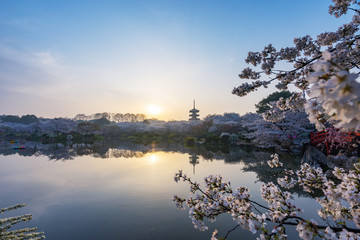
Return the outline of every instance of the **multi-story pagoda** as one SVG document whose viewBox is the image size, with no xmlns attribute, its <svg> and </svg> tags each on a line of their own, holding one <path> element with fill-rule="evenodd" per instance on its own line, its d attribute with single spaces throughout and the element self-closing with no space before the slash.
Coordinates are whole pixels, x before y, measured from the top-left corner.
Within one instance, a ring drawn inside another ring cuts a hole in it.
<svg viewBox="0 0 360 240">
<path fill-rule="evenodd" d="M 195 107 L 195 99 L 193 102 L 193 109 L 190 110 L 189 113 L 190 111 L 189 117 L 189 121 L 197 120 L 201 120 L 197 117 L 199 117 L 199 109 L 198 111 Z"/>
</svg>

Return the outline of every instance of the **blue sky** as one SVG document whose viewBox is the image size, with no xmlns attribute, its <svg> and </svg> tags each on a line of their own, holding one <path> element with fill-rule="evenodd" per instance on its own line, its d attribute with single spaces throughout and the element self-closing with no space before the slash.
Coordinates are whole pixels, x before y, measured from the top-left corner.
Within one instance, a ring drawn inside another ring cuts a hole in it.
<svg viewBox="0 0 360 240">
<path fill-rule="evenodd" d="M 236 112 L 243 114 L 254 110 L 254 104 L 270 93 L 272 89 L 256 92 L 245 98 L 237 97 L 231 94 L 231 90 L 242 82 L 237 76 L 246 65 L 244 61 L 248 51 L 258 51 L 271 42 L 277 48 L 291 46 L 293 38 L 309 34 L 314 37 L 320 32 L 336 30 L 339 25 L 348 21 L 349 17 L 337 19 L 327 13 L 330 2 L 326 0 L 316 1 L 311 0 L 293 1 L 283 0 L 265 1 L 218 0 L 200 1 L 193 0 L 157 1 L 148 0 L 108 1 L 85 1 L 1 0 L 0 8 L 0 114 L 34 114 L 45 117 L 74 116 L 78 113 L 92 114 L 97 112 L 146 113 L 149 103 L 161 107 L 160 119 L 187 119 L 188 111 L 192 106 L 192 99 L 196 100 L 202 118 L 213 113 Z"/>
</svg>

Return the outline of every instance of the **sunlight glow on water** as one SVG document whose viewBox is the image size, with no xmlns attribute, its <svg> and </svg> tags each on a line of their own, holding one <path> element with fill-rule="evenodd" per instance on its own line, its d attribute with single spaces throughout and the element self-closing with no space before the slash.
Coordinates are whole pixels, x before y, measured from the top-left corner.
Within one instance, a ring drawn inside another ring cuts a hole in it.
<svg viewBox="0 0 360 240">
<path fill-rule="evenodd" d="M 158 161 L 158 156 L 157 158 L 156 154 L 152 153 L 149 158 L 150 162 L 152 163 L 156 163 L 157 159 Z"/>
</svg>

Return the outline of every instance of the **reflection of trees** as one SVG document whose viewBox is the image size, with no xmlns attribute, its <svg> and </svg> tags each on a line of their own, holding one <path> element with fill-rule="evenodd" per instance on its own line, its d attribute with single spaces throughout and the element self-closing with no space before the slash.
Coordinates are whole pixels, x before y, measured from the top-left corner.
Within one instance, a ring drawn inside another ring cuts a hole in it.
<svg viewBox="0 0 360 240">
<path fill-rule="evenodd" d="M 254 151 L 254 148 L 242 148 L 235 146 L 226 146 L 226 150 L 221 148 L 209 148 L 202 146 L 198 146 L 194 148 L 189 148 L 185 150 L 190 154 L 196 154 L 201 156 L 205 160 L 211 161 L 216 160 L 222 160 L 228 164 L 232 164 L 249 161 L 250 162 L 255 160 L 253 159 L 264 159 L 269 160 L 272 153 L 262 149 Z"/>
<path fill-rule="evenodd" d="M 194 173 L 196 165 L 201 164 L 200 160 L 211 161 L 223 161 L 227 164 L 235 164 L 240 162 L 244 164 L 243 171 L 248 172 L 254 172 L 257 176 L 258 181 L 265 182 L 272 182 L 276 183 L 278 177 L 283 177 L 283 171 L 279 168 L 270 168 L 266 162 L 271 159 L 272 152 L 262 149 L 246 148 L 242 148 L 235 146 L 231 147 L 227 146 L 226 149 L 216 148 L 209 149 L 202 145 L 197 145 L 191 148 L 187 148 L 181 143 L 173 143 L 163 142 L 156 145 L 151 144 L 147 145 L 137 144 L 117 139 L 108 139 L 103 141 L 92 144 L 78 144 L 64 145 L 59 143 L 49 144 L 45 144 L 33 142 L 21 142 L 18 144 L 27 146 L 25 150 L 15 151 L 10 143 L 3 141 L 0 144 L 0 154 L 7 155 L 18 154 L 22 156 L 46 156 L 51 160 L 70 160 L 74 159 L 78 156 L 90 156 L 98 158 L 141 158 L 147 153 L 156 151 L 171 152 L 177 152 L 185 154 L 189 154 L 189 164 L 192 164 Z M 297 170 L 300 165 L 300 160 L 299 156 L 293 156 L 289 154 L 281 154 L 280 159 L 283 163 L 285 168 L 293 170 Z M 300 189 L 294 188 L 289 192 L 295 192 L 303 196 L 309 196 L 309 194 L 304 192 Z"/>
<path fill-rule="evenodd" d="M 68 146 L 61 144 L 49 144 L 45 145 L 43 144 L 35 143 L 34 147 L 32 148 L 27 148 L 23 151 L 26 152 L 27 150 L 32 151 L 33 155 L 40 156 L 46 156 L 51 160 L 56 160 L 54 161 L 63 160 L 73 160 L 77 155 L 75 151 L 69 146 Z"/>
<path fill-rule="evenodd" d="M 20 150 L 14 150 L 12 146 L 8 147 L 0 146 L 0 154 L 5 156 L 10 155 L 17 154 L 21 156 L 46 156 L 51 160 L 69 160 L 73 159 L 77 156 L 76 152 L 68 146 L 66 146 L 55 144 L 47 144 L 45 147 L 43 144 L 35 143 L 27 143 L 26 145 L 26 149 Z"/>
<path fill-rule="evenodd" d="M 24 156 L 39 156 L 43 155 L 47 156 L 52 160 L 69 160 L 73 159 L 77 156 L 91 156 L 101 158 L 118 158 L 122 157 L 126 158 L 137 157 L 141 157 L 146 153 L 155 151 L 176 152 L 187 154 L 197 159 L 189 159 L 191 164 L 198 164 L 198 157 L 208 161 L 220 160 L 230 164 L 237 163 L 241 161 L 250 163 L 257 159 L 269 160 L 271 153 L 260 150 L 263 152 L 256 151 L 256 156 L 253 149 L 243 149 L 235 146 L 233 147 L 225 146 L 221 148 L 213 148 L 209 149 L 202 145 L 197 145 L 192 148 L 187 148 L 181 143 L 174 143 L 164 142 L 155 144 L 144 145 L 131 142 L 125 142 L 119 139 L 105 139 L 105 140 L 91 144 L 75 144 L 65 145 L 60 143 L 44 144 L 37 142 L 22 142 L 19 144 L 27 146 L 25 150 L 18 151 L 14 151 L 12 147 L 8 142 L 4 141 L 0 144 L 0 154 L 7 155 L 18 154 Z"/>
<path fill-rule="evenodd" d="M 189 164 L 193 164 L 195 173 L 195 165 L 200 164 L 199 158 L 206 161 L 214 161 L 218 160 L 223 161 L 227 164 L 233 164 L 242 162 L 244 165 L 243 171 L 250 171 L 256 173 L 259 181 L 264 182 L 276 182 L 276 179 L 283 174 L 281 170 L 276 168 L 272 169 L 267 165 L 266 161 L 270 160 L 272 152 L 261 149 L 245 148 L 241 148 L 236 146 L 225 149 L 217 148 L 210 149 L 198 144 L 192 148 L 187 148 L 181 143 L 171 143 L 165 142 L 155 145 L 151 144 L 147 145 L 137 144 L 116 139 L 108 139 L 103 141 L 92 144 L 76 144 L 66 145 L 58 143 L 50 144 L 45 144 L 33 142 L 21 142 L 20 144 L 26 146 L 26 149 L 21 151 L 14 151 L 12 145 L 5 141 L 1 142 L 0 147 L 0 154 L 5 155 L 18 154 L 22 156 L 46 156 L 51 160 L 71 160 L 78 156 L 92 156 L 98 158 L 141 158 L 147 153 L 155 151 L 174 152 L 189 154 Z M 284 163 L 284 167 L 288 169 L 296 170 L 300 164 L 300 157 L 282 154 L 279 159 Z"/>
<path fill-rule="evenodd" d="M 109 149 L 106 154 L 106 158 L 131 158 L 135 157 L 136 158 L 140 158 L 144 156 L 144 153 L 140 151 L 136 151 L 125 149 Z"/>
<path fill-rule="evenodd" d="M 231 147 L 229 149 L 229 153 L 224 153 L 220 151 L 215 152 L 209 151 L 204 147 L 195 147 L 188 150 L 191 156 L 196 154 L 201 156 L 205 160 L 209 161 L 218 160 L 223 160 L 226 164 L 244 163 L 243 172 L 254 172 L 257 176 L 258 181 L 266 183 L 271 182 L 277 183 L 277 177 L 284 177 L 284 172 L 282 168 L 270 168 L 266 161 L 271 159 L 273 152 L 262 149 L 247 148 Z M 289 169 L 296 171 L 300 166 L 301 160 L 301 156 L 297 155 L 292 155 L 288 153 L 284 153 L 279 155 L 280 161 L 284 164 L 284 168 Z M 304 192 L 302 188 L 295 186 L 294 188 L 285 190 L 292 193 L 296 193 L 300 196 L 309 197 L 321 196 L 321 192 L 316 192 L 313 194 L 307 193 L 309 192 Z M 189 164 L 193 164 L 191 160 Z"/>
<path fill-rule="evenodd" d="M 134 157 L 138 158 L 142 157 L 146 153 L 152 151 L 153 146 L 147 146 L 130 144 L 122 144 L 119 148 L 119 146 L 114 147 L 114 143 L 110 144 L 106 141 L 93 144 L 76 144 L 66 145 L 59 143 L 48 144 L 44 144 L 36 142 L 23 142 L 19 144 L 25 145 L 27 149 L 21 150 L 14 150 L 12 145 L 7 142 L 2 142 L 0 145 L 0 154 L 5 156 L 17 154 L 21 156 L 47 156 L 51 160 L 71 160 L 78 156 L 91 156 L 101 158 L 130 158 Z"/>
<path fill-rule="evenodd" d="M 243 172 L 252 172 L 256 173 L 258 181 L 266 183 L 271 182 L 277 184 L 277 178 L 284 177 L 284 168 L 295 171 L 299 169 L 301 161 L 301 157 L 292 155 L 287 153 L 288 154 L 283 154 L 279 155 L 279 160 L 283 163 L 283 167 L 279 168 L 270 168 L 268 164 L 267 165 L 267 160 L 271 160 L 271 153 L 267 152 L 261 152 L 255 151 L 251 153 L 255 156 L 252 158 L 245 158 L 242 162 L 244 163 Z M 322 196 L 321 191 L 317 191 L 313 194 L 304 191 L 303 188 L 297 185 L 293 188 L 289 189 L 282 189 L 293 193 L 297 193 L 298 196 L 309 197 L 317 197 Z"/>
<path fill-rule="evenodd" d="M 266 161 L 271 160 L 271 153 L 257 152 L 253 152 L 253 157 L 245 158 L 243 162 L 244 163 L 243 172 L 256 172 L 258 181 L 265 182 L 272 182 L 276 183 L 278 178 L 283 176 L 283 168 L 270 168 Z M 279 158 L 282 163 L 284 168 L 293 170 L 297 170 L 300 165 L 300 160 L 292 157 L 288 155 L 279 155 Z"/>
</svg>

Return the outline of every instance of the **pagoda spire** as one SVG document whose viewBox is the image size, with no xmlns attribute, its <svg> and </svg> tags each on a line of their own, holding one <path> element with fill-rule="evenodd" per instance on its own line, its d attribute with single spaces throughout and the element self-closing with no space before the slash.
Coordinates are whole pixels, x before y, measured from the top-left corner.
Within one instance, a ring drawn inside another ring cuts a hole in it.
<svg viewBox="0 0 360 240">
<path fill-rule="evenodd" d="M 190 111 L 189 117 L 189 121 L 196 120 L 201 120 L 197 117 L 199 117 L 199 109 L 198 111 L 195 107 L 195 98 L 193 101 L 193 109 L 190 110 L 189 113 Z"/>
</svg>

